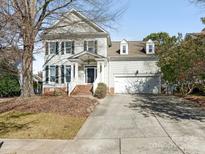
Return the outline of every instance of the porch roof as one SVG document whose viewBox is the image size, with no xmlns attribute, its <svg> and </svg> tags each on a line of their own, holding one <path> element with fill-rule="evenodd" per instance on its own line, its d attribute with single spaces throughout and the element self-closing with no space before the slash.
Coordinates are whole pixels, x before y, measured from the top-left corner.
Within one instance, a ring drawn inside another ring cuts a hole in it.
<svg viewBox="0 0 205 154">
<path fill-rule="evenodd" d="M 99 60 L 103 60 L 107 58 L 103 56 L 98 54 L 92 53 L 90 52 L 84 51 L 82 52 L 81 52 L 70 57 L 67 59 L 72 60 L 85 59 L 86 60 L 90 59 L 94 59 L 97 60 L 98 59 Z"/>
</svg>

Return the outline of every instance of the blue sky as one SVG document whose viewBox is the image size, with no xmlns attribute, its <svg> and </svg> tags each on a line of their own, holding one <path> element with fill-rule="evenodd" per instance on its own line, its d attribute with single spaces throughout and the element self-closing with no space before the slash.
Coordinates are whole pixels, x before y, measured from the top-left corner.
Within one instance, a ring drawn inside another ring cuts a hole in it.
<svg viewBox="0 0 205 154">
<path fill-rule="evenodd" d="M 199 7 L 194 4 L 190 3 L 190 0 L 128 0 L 127 10 L 118 22 L 117 31 L 111 31 L 111 35 L 112 39 L 116 40 L 120 40 L 124 38 L 131 40 L 141 40 L 147 35 L 153 32 L 157 32 L 164 31 L 170 33 L 171 35 L 175 35 L 179 32 L 184 34 L 188 32 L 196 32 L 200 31 L 204 27 L 200 20 L 200 19 L 205 13 L 205 7 L 204 11 Z"/>
<path fill-rule="evenodd" d="M 189 2 L 191 0 L 127 0 L 126 6 L 127 10 L 124 13 L 118 20 L 115 26 L 116 30 L 110 30 L 111 38 L 113 40 L 120 40 L 124 39 L 131 40 L 142 40 L 144 37 L 153 32 L 167 32 L 171 34 L 171 35 L 175 35 L 179 32 L 184 34 L 192 32 L 197 32 L 201 31 L 204 27 L 200 20 L 201 17 L 205 16 L 205 8 L 203 9 Z M 42 70 L 43 60 L 43 54 L 38 54 L 40 55 L 35 55 L 36 59 L 34 63 L 34 73 Z"/>
</svg>

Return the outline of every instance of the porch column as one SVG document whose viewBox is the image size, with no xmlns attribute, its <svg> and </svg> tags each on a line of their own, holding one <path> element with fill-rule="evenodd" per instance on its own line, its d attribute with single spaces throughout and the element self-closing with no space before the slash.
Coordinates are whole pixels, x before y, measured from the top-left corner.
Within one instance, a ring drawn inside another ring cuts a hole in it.
<svg viewBox="0 0 205 154">
<path fill-rule="evenodd" d="M 78 84 L 78 63 L 75 63 L 75 80 Z"/>
<path fill-rule="evenodd" d="M 105 76 L 104 72 L 106 71 L 104 71 L 105 69 L 104 70 L 105 66 L 104 62 L 101 62 L 101 82 L 103 82 L 104 84 L 105 80 Z"/>
<path fill-rule="evenodd" d="M 101 64 L 98 60 L 97 62 L 97 77 L 99 82 L 101 82 L 101 77 L 100 66 Z"/>
<path fill-rule="evenodd" d="M 72 64 L 71 67 L 71 82 L 73 82 L 75 80 L 73 72 L 74 72 L 74 64 Z"/>
</svg>

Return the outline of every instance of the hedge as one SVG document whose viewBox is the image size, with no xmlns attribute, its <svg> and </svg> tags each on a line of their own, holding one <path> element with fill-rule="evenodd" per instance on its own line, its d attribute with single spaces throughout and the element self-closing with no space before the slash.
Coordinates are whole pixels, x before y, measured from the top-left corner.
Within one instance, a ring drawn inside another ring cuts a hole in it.
<svg viewBox="0 0 205 154">
<path fill-rule="evenodd" d="M 8 75 L 4 75 L 0 76 L 0 97 L 8 97 L 19 96 L 20 94 L 20 87 L 19 83 L 18 78 L 17 76 L 10 75 L 6 74 Z"/>
</svg>

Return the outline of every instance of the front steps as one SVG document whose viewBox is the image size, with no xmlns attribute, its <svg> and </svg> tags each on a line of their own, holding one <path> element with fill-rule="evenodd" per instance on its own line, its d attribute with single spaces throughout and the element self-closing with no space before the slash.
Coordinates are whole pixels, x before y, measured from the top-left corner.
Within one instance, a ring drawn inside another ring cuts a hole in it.
<svg viewBox="0 0 205 154">
<path fill-rule="evenodd" d="M 71 95 L 75 96 L 76 95 L 92 95 L 93 94 L 92 91 L 93 85 L 91 84 L 87 85 L 77 85 L 71 94 Z"/>
</svg>

